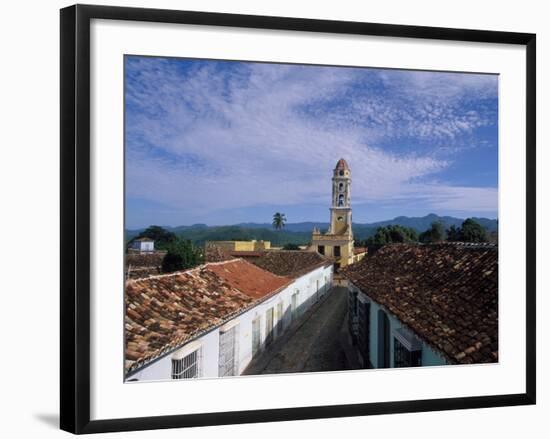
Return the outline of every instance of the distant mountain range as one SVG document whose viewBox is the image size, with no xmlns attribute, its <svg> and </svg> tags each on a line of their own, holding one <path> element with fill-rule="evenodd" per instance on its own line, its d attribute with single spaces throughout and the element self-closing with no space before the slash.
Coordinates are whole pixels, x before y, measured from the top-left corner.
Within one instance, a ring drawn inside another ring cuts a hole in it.
<svg viewBox="0 0 550 439">
<path fill-rule="evenodd" d="M 447 229 L 450 225 L 460 226 L 465 219 L 448 216 L 439 216 L 432 213 L 422 217 L 414 217 L 400 216 L 393 219 L 370 223 L 353 223 L 354 236 L 359 231 L 378 228 L 389 225 L 397 225 L 414 228 L 419 232 L 423 232 L 429 228 L 433 222 L 439 221 L 443 223 Z M 311 232 L 314 226 L 322 230 L 329 228 L 329 222 L 301 222 L 299 223 L 289 223 L 285 224 L 285 230 L 295 232 Z M 474 217 L 473 219 L 480 223 L 489 232 L 498 230 L 498 221 L 494 219 L 482 218 Z M 241 223 L 236 225 L 247 228 L 272 228 L 272 225 L 268 223 Z M 190 226 L 193 227 L 200 225 Z"/>
<path fill-rule="evenodd" d="M 189 239 L 197 244 L 201 244 L 209 240 L 269 240 L 274 245 L 282 245 L 286 243 L 305 244 L 310 241 L 312 229 L 316 227 L 325 232 L 329 226 L 329 222 L 301 222 L 299 223 L 287 223 L 282 231 L 273 230 L 271 223 L 241 223 L 229 226 L 210 226 L 203 224 L 196 224 L 189 226 L 180 226 L 174 227 L 162 226 L 166 229 L 184 238 Z M 368 223 L 353 223 L 353 229 L 355 240 L 363 240 L 373 235 L 378 227 L 390 225 L 399 225 L 413 228 L 420 232 L 427 230 L 434 221 L 441 221 L 447 229 L 452 225 L 459 227 L 465 219 L 448 216 L 439 216 L 433 213 L 422 217 L 414 217 L 400 216 L 390 220 Z M 480 223 L 488 232 L 498 231 L 498 220 L 474 217 L 473 219 Z M 146 229 L 126 230 L 126 239 L 130 240 Z"/>
</svg>

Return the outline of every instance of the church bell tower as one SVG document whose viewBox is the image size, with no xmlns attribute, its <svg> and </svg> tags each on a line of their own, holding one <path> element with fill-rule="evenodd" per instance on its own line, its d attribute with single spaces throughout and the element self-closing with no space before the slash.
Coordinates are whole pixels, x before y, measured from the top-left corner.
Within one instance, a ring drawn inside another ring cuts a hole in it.
<svg viewBox="0 0 550 439">
<path fill-rule="evenodd" d="M 332 204 L 330 209 L 331 213 L 330 234 L 341 235 L 347 234 L 352 237 L 352 222 L 351 199 L 351 171 L 346 161 L 342 158 L 337 163 L 333 171 L 332 184 Z"/>
<path fill-rule="evenodd" d="M 332 180 L 332 200 L 330 210 L 330 225 L 329 229 L 326 233 L 322 233 L 317 227 L 313 229 L 311 244 L 310 249 L 334 260 L 334 266 L 335 274 L 340 267 L 344 267 L 359 259 L 355 254 L 352 227 L 351 192 L 351 171 L 346 161 L 342 158 L 337 163 L 333 171 Z"/>
</svg>

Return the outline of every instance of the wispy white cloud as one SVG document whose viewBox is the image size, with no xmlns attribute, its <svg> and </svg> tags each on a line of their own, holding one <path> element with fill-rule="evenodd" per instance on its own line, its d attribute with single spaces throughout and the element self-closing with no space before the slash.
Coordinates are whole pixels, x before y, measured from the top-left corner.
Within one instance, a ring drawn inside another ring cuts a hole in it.
<svg viewBox="0 0 550 439">
<path fill-rule="evenodd" d="M 497 98 L 497 77 L 493 75 L 471 75 L 451 73 L 409 72 L 380 70 L 375 74 L 376 82 L 369 78 L 363 82 L 364 88 L 362 92 L 355 95 L 332 116 L 332 121 L 338 124 L 349 122 L 361 125 L 365 128 L 372 141 L 410 137 L 440 142 L 454 140 L 459 136 L 471 133 L 477 128 L 490 125 L 496 122 L 496 113 L 484 103 Z"/>
<path fill-rule="evenodd" d="M 354 202 L 360 203 L 402 197 L 430 198 L 432 206 L 488 207 L 494 194 L 490 190 L 421 183 L 426 179 L 446 169 L 453 160 L 428 151 L 424 153 L 390 151 L 376 146 L 382 137 L 409 136 L 445 140 L 491 122 L 476 109 L 459 112 L 454 102 L 462 102 L 474 93 L 489 93 L 483 79 L 464 79 L 465 75 L 444 79 L 436 75 L 398 75 L 394 72 L 377 71 L 369 76 L 356 69 L 334 69 L 264 64 L 238 64 L 222 67 L 217 63 L 194 63 L 184 69 L 176 62 L 160 59 L 132 58 L 127 70 L 127 196 L 151 200 L 186 210 L 194 217 L 216 209 L 246 207 L 261 204 L 294 205 L 306 202 L 326 204 L 330 187 L 327 181 L 336 160 L 344 156 L 352 165 Z M 403 91 L 399 94 L 369 93 L 372 87 Z M 419 105 L 410 105 L 416 99 Z"/>
<path fill-rule="evenodd" d="M 481 213 L 492 213 L 498 211 L 498 189 L 490 187 L 451 186 L 446 184 L 428 183 L 424 184 L 413 184 L 405 188 L 403 195 L 410 194 L 417 200 L 423 199 L 429 202 L 430 206 L 437 211 L 469 211 Z"/>
</svg>

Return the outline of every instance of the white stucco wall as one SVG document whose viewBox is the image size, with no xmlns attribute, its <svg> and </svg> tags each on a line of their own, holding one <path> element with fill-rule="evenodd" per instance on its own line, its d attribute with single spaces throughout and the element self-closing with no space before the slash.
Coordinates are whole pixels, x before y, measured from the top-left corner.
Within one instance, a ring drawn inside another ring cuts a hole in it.
<svg viewBox="0 0 550 439">
<path fill-rule="evenodd" d="M 296 318 L 328 292 L 332 284 L 333 274 L 333 266 L 318 268 L 298 278 L 291 284 L 275 295 L 260 303 L 238 316 L 229 322 L 238 322 L 237 336 L 238 374 L 242 373 L 249 364 L 252 358 L 252 323 L 255 318 L 260 317 L 260 334 L 261 348 L 260 353 L 264 349 L 267 336 L 266 327 L 266 314 L 269 309 L 273 308 L 274 317 L 273 322 L 274 339 L 287 330 L 292 321 L 291 305 L 292 295 L 298 291 L 297 312 Z M 192 342 L 199 342 L 201 351 L 201 377 L 218 377 L 219 359 L 219 340 L 220 334 L 219 327 L 217 327 Z M 173 353 L 170 353 L 126 378 L 128 380 L 138 381 L 171 380 L 171 361 Z M 277 315 L 277 306 L 280 302 L 283 306 L 283 312 L 280 319 Z M 277 324 L 282 320 L 282 331 L 277 333 Z M 180 348 L 185 349 L 186 344 Z"/>
<path fill-rule="evenodd" d="M 154 241 L 134 241 L 132 244 L 132 248 L 140 251 L 147 252 L 151 251 L 150 252 L 154 251 Z"/>
<path fill-rule="evenodd" d="M 154 251 L 154 242 L 152 241 L 150 242 L 142 242 L 141 245 L 141 250 L 144 251 Z"/>
<path fill-rule="evenodd" d="M 150 252 L 155 251 L 155 241 L 135 241 L 133 242 L 132 243 L 132 248 L 143 252 Z"/>
</svg>

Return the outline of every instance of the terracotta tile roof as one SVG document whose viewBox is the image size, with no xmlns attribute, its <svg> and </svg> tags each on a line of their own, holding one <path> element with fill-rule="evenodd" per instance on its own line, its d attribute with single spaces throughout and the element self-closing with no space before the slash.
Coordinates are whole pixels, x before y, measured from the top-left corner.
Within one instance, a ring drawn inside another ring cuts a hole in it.
<svg viewBox="0 0 550 439">
<path fill-rule="evenodd" d="M 153 275 L 157 275 L 162 272 L 161 268 L 163 259 L 166 253 L 165 251 L 157 251 L 149 253 L 133 253 L 131 252 L 125 255 L 125 278 L 128 279 L 144 278 Z"/>
<path fill-rule="evenodd" d="M 265 251 L 231 251 L 231 256 L 236 257 L 242 257 L 249 258 L 258 257 L 262 256 Z"/>
<path fill-rule="evenodd" d="M 360 254 L 367 252 L 367 248 L 365 247 L 354 247 L 354 249 L 353 250 L 355 255 Z"/>
<path fill-rule="evenodd" d="M 386 246 L 359 262 L 343 269 L 341 273 L 372 299 L 382 305 L 426 342 L 442 354 L 452 363 L 486 363 L 498 361 L 498 249 L 488 245 L 464 246 L 450 244 L 428 245 L 414 245 L 400 244 Z"/>
<path fill-rule="evenodd" d="M 205 262 L 219 262 L 234 259 L 234 258 L 231 254 L 231 250 L 224 248 L 213 243 L 208 242 L 205 246 Z"/>
<path fill-rule="evenodd" d="M 282 276 L 277 276 L 250 263 L 243 260 L 237 260 L 233 263 L 215 264 L 209 265 L 208 269 L 230 285 L 252 298 L 256 299 L 261 298 L 280 289 L 282 287 L 290 283 L 290 279 Z"/>
<path fill-rule="evenodd" d="M 166 251 L 157 251 L 149 253 L 129 253 L 125 255 L 125 262 L 126 266 L 139 267 L 161 266 L 163 258 L 166 254 Z"/>
<path fill-rule="evenodd" d="M 292 277 L 296 278 L 318 267 L 329 265 L 333 262 L 315 252 L 296 250 L 279 250 L 277 251 L 265 251 L 260 257 L 250 258 L 249 261 L 254 264 L 263 269 L 278 275 Z"/>
<path fill-rule="evenodd" d="M 262 300 L 291 282 L 290 278 L 275 275 L 259 268 L 243 260 L 236 259 L 224 262 L 207 264 L 190 270 L 164 275 L 127 281 L 125 299 L 126 312 L 125 319 L 125 368 L 128 373 L 173 350 L 209 329 L 214 328 Z"/>
</svg>

